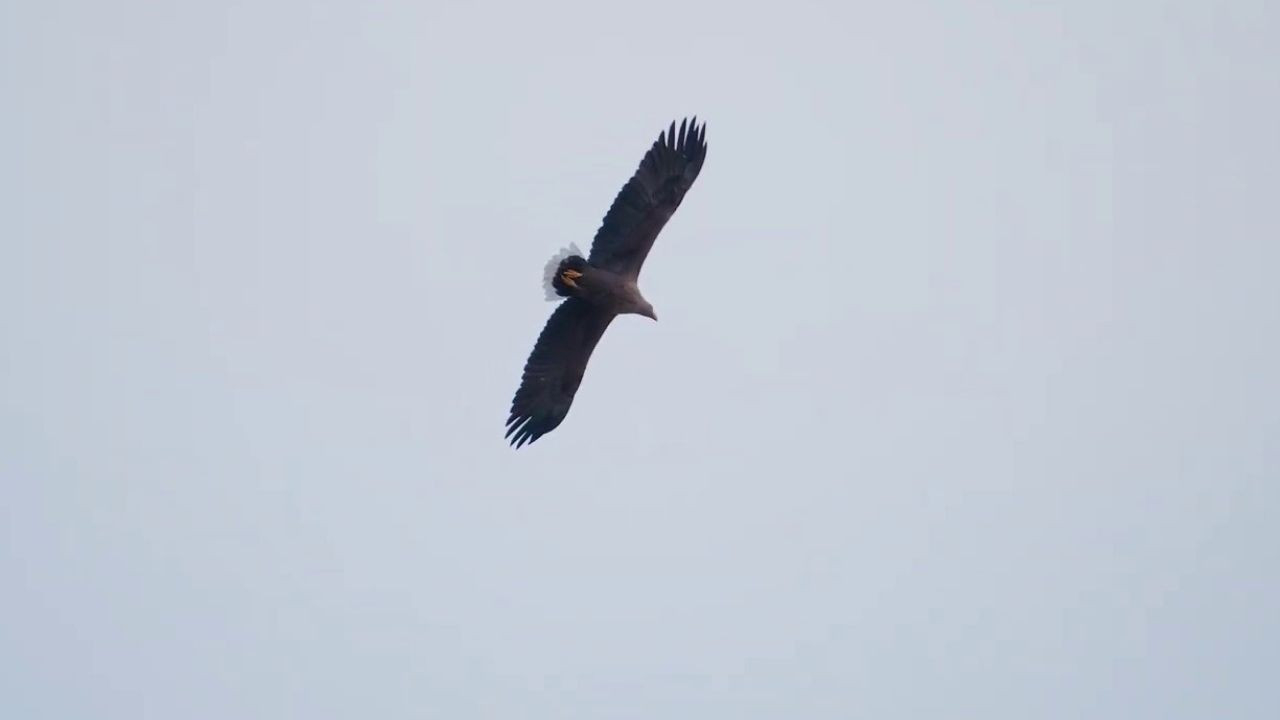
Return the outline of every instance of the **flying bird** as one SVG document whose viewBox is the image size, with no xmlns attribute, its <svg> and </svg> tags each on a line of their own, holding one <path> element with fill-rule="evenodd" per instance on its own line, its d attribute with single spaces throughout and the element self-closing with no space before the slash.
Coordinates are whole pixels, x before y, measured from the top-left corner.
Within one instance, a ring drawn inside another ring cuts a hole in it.
<svg viewBox="0 0 1280 720">
<path fill-rule="evenodd" d="M 568 413 L 591 354 L 610 323 L 620 314 L 635 314 L 657 320 L 653 307 L 641 294 L 637 285 L 640 270 L 657 236 L 670 219 L 699 174 L 706 156 L 705 124 L 698 126 L 696 117 L 662 131 L 634 173 L 615 198 L 593 240 L 589 256 L 584 259 L 575 247 L 552 258 L 545 275 L 549 298 L 565 298 L 553 312 L 539 336 L 528 359 L 506 423 L 506 436 L 515 448 L 534 441 L 559 426 Z"/>
</svg>

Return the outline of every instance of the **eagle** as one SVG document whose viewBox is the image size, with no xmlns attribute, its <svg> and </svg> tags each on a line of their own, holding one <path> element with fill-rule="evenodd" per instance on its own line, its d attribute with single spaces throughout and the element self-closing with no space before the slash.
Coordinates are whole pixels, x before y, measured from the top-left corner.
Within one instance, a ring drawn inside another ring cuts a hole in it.
<svg viewBox="0 0 1280 720">
<path fill-rule="evenodd" d="M 616 315 L 633 314 L 657 320 L 655 310 L 640 292 L 637 283 L 640 270 L 657 237 L 699 175 L 706 155 L 705 122 L 699 127 L 696 116 L 663 130 L 644 156 L 637 170 L 616 196 L 593 240 L 588 258 L 574 248 L 559 253 L 548 263 L 544 277 L 550 299 L 564 298 L 548 319 L 528 358 L 506 422 L 506 437 L 515 449 L 532 442 L 559 426 L 567 415 L 593 350 Z"/>
</svg>

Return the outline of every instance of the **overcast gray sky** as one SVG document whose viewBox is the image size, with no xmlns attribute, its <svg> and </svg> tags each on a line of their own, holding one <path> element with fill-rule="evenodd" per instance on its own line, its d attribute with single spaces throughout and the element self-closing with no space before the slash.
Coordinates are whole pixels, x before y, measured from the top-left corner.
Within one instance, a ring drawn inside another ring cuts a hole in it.
<svg viewBox="0 0 1280 720">
<path fill-rule="evenodd" d="M 1274 2 L 1238 2 L 872 3 L 590 3 L 8 2 L 0 5 L 0 524 L 0 709 L 6 718 L 1280 718 L 1280 329 L 1276 206 L 1280 177 L 1280 12 Z M 508 450 L 501 429 L 526 356 L 550 309 L 539 285 L 544 261 L 571 240 L 586 248 L 609 203 L 663 125 L 694 112 L 709 121 L 707 166 L 648 260 L 641 285 L 662 319 L 620 318 L 603 339 L 566 423 L 526 450 Z"/>
</svg>

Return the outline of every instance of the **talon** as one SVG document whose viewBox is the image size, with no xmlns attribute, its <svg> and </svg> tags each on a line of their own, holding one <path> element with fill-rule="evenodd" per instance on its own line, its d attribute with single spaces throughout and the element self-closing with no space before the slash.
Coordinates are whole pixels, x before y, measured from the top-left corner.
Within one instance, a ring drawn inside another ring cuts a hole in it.
<svg viewBox="0 0 1280 720">
<path fill-rule="evenodd" d="M 564 284 L 572 288 L 577 288 L 576 279 L 582 277 L 583 273 L 572 269 L 567 269 L 562 272 L 561 279 Z"/>
</svg>

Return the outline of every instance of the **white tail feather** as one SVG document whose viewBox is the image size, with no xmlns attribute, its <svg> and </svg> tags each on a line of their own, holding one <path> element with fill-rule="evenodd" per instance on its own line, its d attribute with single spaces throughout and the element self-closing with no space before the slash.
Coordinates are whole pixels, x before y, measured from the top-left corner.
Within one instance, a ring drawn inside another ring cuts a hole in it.
<svg viewBox="0 0 1280 720">
<path fill-rule="evenodd" d="M 560 263 L 566 258 L 575 255 L 585 257 L 581 250 L 577 248 L 576 244 L 570 243 L 569 247 L 563 249 L 553 256 L 545 266 L 543 283 L 547 301 L 558 301 L 562 299 L 556 292 L 552 283 L 557 269 Z"/>
</svg>

